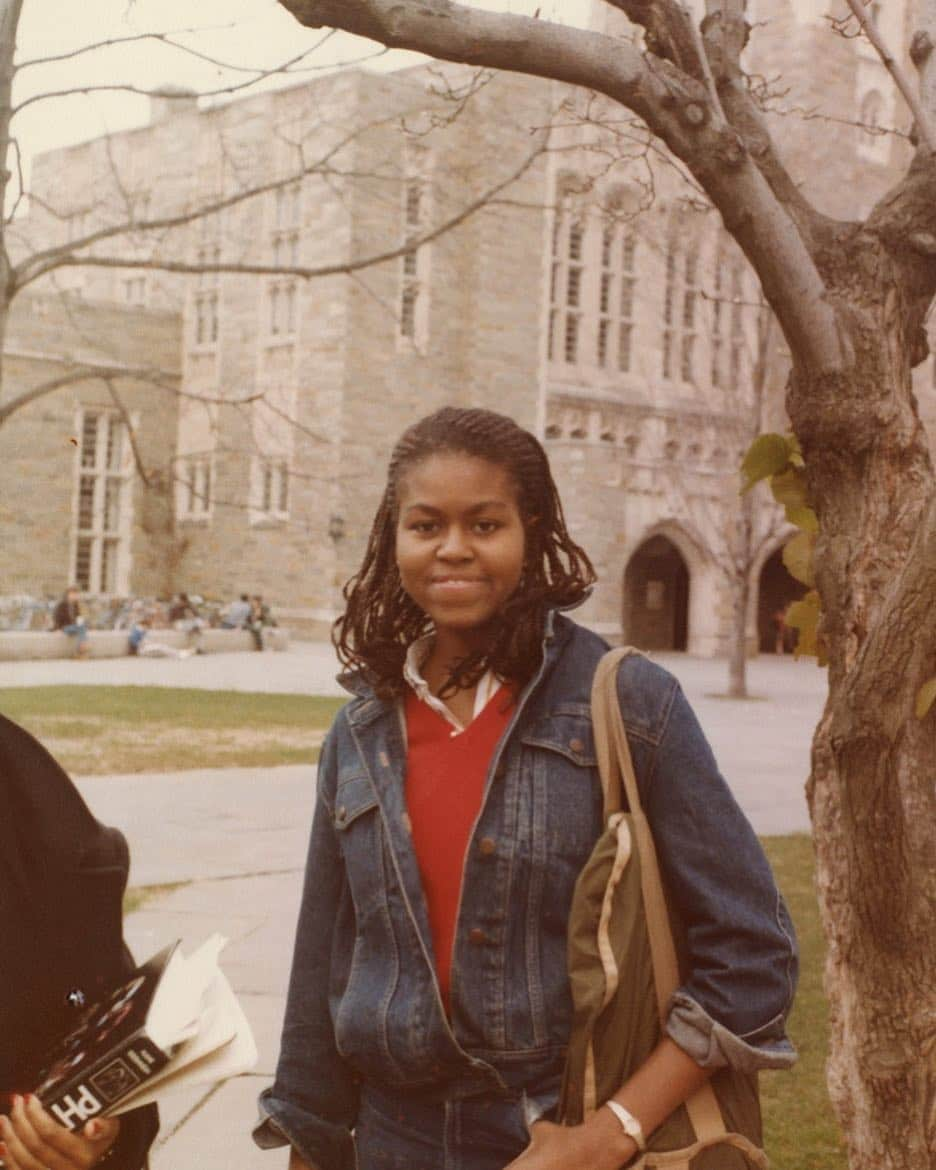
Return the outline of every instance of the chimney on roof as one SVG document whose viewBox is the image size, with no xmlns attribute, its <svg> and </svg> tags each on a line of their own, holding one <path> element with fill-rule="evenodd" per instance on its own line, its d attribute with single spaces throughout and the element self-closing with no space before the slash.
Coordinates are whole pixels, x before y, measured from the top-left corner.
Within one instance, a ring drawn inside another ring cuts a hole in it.
<svg viewBox="0 0 936 1170">
<path fill-rule="evenodd" d="M 186 87 L 171 85 L 165 85 L 150 97 L 150 124 L 154 125 L 177 115 L 196 111 L 198 107 L 198 95 L 195 91 Z"/>
</svg>

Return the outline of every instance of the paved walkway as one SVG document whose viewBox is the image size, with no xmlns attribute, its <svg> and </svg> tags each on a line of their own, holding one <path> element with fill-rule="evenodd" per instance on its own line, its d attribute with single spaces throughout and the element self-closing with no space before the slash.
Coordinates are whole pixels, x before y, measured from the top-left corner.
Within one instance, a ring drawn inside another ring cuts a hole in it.
<svg viewBox="0 0 936 1170">
<path fill-rule="evenodd" d="M 78 782 L 96 816 L 125 830 L 132 850 L 131 885 L 184 884 L 157 894 L 127 920 L 130 947 L 142 958 L 177 937 L 189 950 L 217 929 L 230 939 L 222 960 L 256 1032 L 261 1057 L 254 1074 L 234 1079 L 213 1091 L 194 1090 L 168 1099 L 162 1107 L 162 1126 L 152 1170 L 275 1170 L 286 1166 L 285 1154 L 259 1152 L 248 1138 L 258 1092 L 273 1076 L 307 834 L 313 800 L 313 769 L 301 765 L 266 769 L 235 769 L 83 779 Z M 726 664 L 664 654 L 660 660 L 678 675 L 714 747 L 730 785 L 760 833 L 803 831 L 809 826 L 802 791 L 808 768 L 809 740 L 824 701 L 825 677 L 813 664 L 765 656 L 751 663 L 752 701 L 740 702 L 713 697 L 726 686 Z M 0 686 L 88 683 L 122 685 L 159 685 L 274 692 L 341 693 L 334 682 L 335 664 L 329 646 L 300 643 L 283 653 L 206 656 L 184 660 L 107 660 L 0 664 Z"/>
</svg>

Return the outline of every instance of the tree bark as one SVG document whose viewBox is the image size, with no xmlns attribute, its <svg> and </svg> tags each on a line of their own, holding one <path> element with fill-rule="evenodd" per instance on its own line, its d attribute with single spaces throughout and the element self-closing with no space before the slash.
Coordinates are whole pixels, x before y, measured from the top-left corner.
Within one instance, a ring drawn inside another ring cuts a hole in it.
<svg viewBox="0 0 936 1170">
<path fill-rule="evenodd" d="M 826 977 L 831 1007 L 830 1093 L 847 1139 L 851 1170 L 920 1170 L 936 1158 L 936 834 L 936 717 L 914 718 L 915 691 L 936 669 L 936 500 L 930 456 L 912 396 L 910 372 L 918 307 L 908 303 L 906 291 L 913 283 L 873 240 L 855 240 L 831 261 L 823 275 L 834 296 L 841 289 L 843 329 L 848 327 L 856 361 L 841 377 L 825 378 L 795 363 L 787 405 L 807 463 L 810 486 L 821 524 L 815 573 L 823 607 L 821 634 L 830 660 L 830 698 L 814 738 L 808 797 L 814 833 L 820 910 L 829 946 Z"/>
<path fill-rule="evenodd" d="M 11 265 L 6 243 L 6 204 L 10 175 L 9 166 L 12 147 L 10 131 L 12 114 L 12 88 L 17 31 L 23 0 L 0 0 L 0 387 L 2 387 L 3 358 L 11 290 Z"/>
<path fill-rule="evenodd" d="M 738 548 L 731 580 L 731 602 L 732 606 L 729 654 L 729 698 L 748 699 L 747 676 L 747 625 L 751 594 L 751 554 L 753 518 L 751 497 L 749 493 L 741 499 L 736 523 Z"/>
</svg>

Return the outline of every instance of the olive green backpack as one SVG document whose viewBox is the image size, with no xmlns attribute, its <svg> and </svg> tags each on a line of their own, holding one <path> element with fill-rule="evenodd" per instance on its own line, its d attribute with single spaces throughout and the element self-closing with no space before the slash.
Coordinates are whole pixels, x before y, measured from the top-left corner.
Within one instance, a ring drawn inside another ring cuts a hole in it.
<svg viewBox="0 0 936 1170">
<path fill-rule="evenodd" d="M 641 808 L 635 775 L 617 698 L 616 679 L 620 661 L 634 651 L 619 648 L 606 654 L 598 665 L 592 689 L 592 714 L 597 755 L 604 794 L 606 828 L 579 877 L 573 898 L 568 939 L 569 972 L 574 1014 L 559 1111 L 562 1122 L 575 1124 L 608 1100 L 649 1055 L 662 1038 L 670 997 L 680 984 L 677 942 L 684 935 L 666 900 L 649 825 Z M 724 1068 L 647 1137 L 647 1149 L 628 1170 L 766 1170 L 756 1076 Z"/>
</svg>

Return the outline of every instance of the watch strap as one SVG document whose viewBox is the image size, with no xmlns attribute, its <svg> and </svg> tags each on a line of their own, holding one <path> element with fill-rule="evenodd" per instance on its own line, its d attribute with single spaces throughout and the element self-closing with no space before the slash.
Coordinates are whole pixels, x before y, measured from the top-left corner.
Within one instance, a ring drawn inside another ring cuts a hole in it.
<svg viewBox="0 0 936 1170">
<path fill-rule="evenodd" d="M 615 1100 L 608 1100 L 605 1104 L 615 1115 L 627 1135 L 633 1139 L 640 1153 L 646 1149 L 646 1141 L 641 1124 L 625 1107 Z"/>
</svg>

